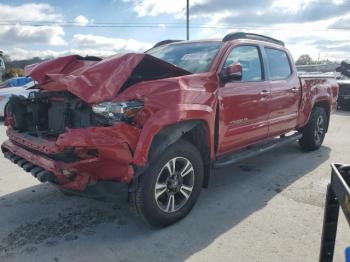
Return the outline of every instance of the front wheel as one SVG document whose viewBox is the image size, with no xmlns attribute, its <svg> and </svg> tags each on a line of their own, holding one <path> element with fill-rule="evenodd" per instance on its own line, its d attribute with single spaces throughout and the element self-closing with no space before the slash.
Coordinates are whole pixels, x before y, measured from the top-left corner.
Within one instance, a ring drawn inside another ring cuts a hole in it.
<svg viewBox="0 0 350 262">
<path fill-rule="evenodd" d="M 169 225 L 176 222 L 188 214 L 194 205 L 199 195 L 203 182 L 203 165 L 200 153 L 195 146 L 185 140 L 181 140 L 167 148 L 160 158 L 152 163 L 145 173 L 139 178 L 137 189 L 129 194 L 129 200 L 131 205 L 144 220 L 153 226 L 162 227 Z"/>
<path fill-rule="evenodd" d="M 320 107 L 315 107 L 311 114 L 308 124 L 303 128 L 302 133 L 302 137 L 299 141 L 300 144 L 303 149 L 307 151 L 312 151 L 317 149 L 322 145 L 326 132 L 327 127 L 328 119 L 327 115 L 324 109 Z"/>
</svg>

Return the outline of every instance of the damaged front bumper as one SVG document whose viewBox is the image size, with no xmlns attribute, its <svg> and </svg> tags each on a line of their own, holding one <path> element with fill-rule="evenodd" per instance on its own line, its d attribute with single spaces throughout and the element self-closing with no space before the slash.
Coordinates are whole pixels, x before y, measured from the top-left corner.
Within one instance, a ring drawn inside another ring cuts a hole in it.
<svg viewBox="0 0 350 262">
<path fill-rule="evenodd" d="M 82 191 L 89 185 L 93 184 L 100 180 L 117 181 L 128 183 L 132 181 L 134 174 L 134 169 L 132 165 L 133 155 L 140 133 L 140 129 L 125 123 L 119 122 L 112 126 L 108 127 L 93 127 L 81 129 L 68 129 L 55 140 L 48 140 L 32 136 L 17 132 L 10 128 L 6 131 L 9 139 L 2 144 L 1 148 L 5 157 L 22 167 L 25 171 L 30 172 L 42 182 L 52 182 L 63 188 Z"/>
</svg>

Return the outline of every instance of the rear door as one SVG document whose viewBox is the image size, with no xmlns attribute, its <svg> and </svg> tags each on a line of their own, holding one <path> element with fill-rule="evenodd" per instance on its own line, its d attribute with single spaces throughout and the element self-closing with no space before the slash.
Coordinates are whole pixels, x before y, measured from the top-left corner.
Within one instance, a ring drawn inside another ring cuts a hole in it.
<svg viewBox="0 0 350 262">
<path fill-rule="evenodd" d="M 238 46 L 234 46 L 227 56 L 223 65 L 222 69 L 234 63 L 240 63 L 243 68 L 242 80 L 222 83 L 218 90 L 219 104 L 219 131 L 218 154 L 223 154 L 249 145 L 266 138 L 268 133 L 268 102 L 270 98 L 269 85 L 265 78 L 260 47 L 256 45 L 242 45 Z"/>
<path fill-rule="evenodd" d="M 267 71 L 271 93 L 271 99 L 269 103 L 269 109 L 270 113 L 269 118 L 269 137 L 282 134 L 293 129 L 297 126 L 297 122 L 299 103 L 301 95 L 300 83 L 295 71 L 293 68 L 288 54 L 283 50 L 268 47 L 264 47 L 267 66 Z"/>
</svg>

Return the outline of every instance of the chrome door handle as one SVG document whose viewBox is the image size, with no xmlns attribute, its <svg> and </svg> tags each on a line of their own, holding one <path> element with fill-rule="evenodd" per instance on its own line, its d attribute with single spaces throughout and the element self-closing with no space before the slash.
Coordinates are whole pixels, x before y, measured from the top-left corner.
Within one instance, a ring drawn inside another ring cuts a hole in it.
<svg viewBox="0 0 350 262">
<path fill-rule="evenodd" d="M 271 93 L 267 90 L 262 90 L 260 93 L 260 95 L 265 96 L 267 96 Z"/>
<path fill-rule="evenodd" d="M 296 93 L 300 90 L 296 87 L 293 87 L 291 90 L 292 92 Z"/>
</svg>

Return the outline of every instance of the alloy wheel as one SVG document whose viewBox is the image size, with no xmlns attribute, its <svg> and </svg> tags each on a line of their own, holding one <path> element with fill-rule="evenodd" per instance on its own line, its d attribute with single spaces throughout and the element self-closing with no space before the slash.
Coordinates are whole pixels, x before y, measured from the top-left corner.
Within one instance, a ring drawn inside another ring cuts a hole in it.
<svg viewBox="0 0 350 262">
<path fill-rule="evenodd" d="M 321 142 L 323 138 L 325 130 L 325 123 L 324 119 L 322 115 L 320 115 L 317 119 L 316 123 L 315 134 L 315 141 L 317 144 Z"/>
<path fill-rule="evenodd" d="M 156 202 L 158 206 L 163 212 L 170 213 L 175 212 L 182 208 L 188 201 L 190 197 L 193 190 L 195 177 L 195 172 L 192 164 L 187 158 L 181 157 L 176 157 L 169 160 L 163 167 L 159 173 L 157 179 L 155 186 L 154 195 Z"/>
</svg>

